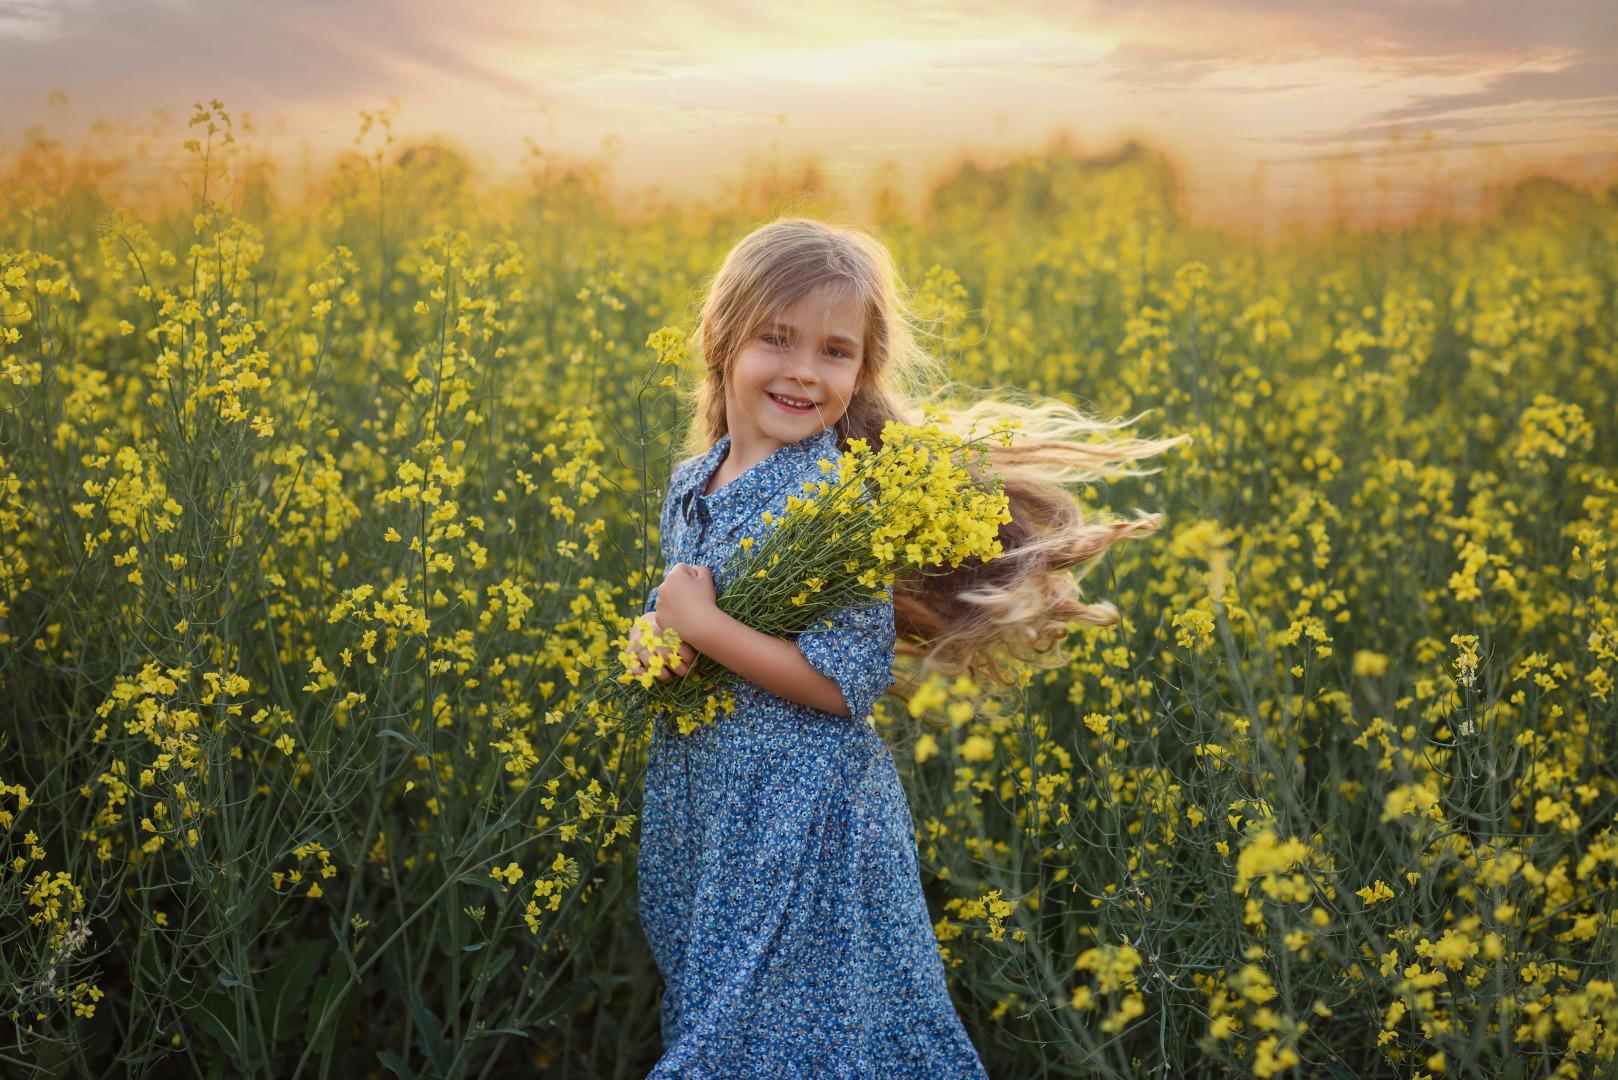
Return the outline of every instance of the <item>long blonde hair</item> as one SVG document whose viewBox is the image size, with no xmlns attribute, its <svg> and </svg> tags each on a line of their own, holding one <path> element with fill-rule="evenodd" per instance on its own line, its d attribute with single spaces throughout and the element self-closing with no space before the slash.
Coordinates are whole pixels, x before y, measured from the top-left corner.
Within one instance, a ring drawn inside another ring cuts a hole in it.
<svg viewBox="0 0 1618 1080">
<path fill-rule="evenodd" d="M 1074 620 L 1108 626 L 1119 619 L 1112 604 L 1080 602 L 1078 578 L 1115 542 L 1156 532 L 1162 516 L 1137 510 L 1134 521 L 1090 519 L 1066 486 L 1107 478 L 1156 472 L 1125 467 L 1189 438 L 1093 440 L 1097 434 L 1125 428 L 1136 420 L 1098 421 L 1058 401 L 1016 402 L 1004 394 L 949 411 L 951 428 L 984 432 L 995 419 L 1016 418 L 1021 425 L 1010 446 L 994 444 L 989 464 L 1003 482 L 1012 520 L 999 529 L 1004 554 L 987 562 L 969 560 L 945 576 L 901 576 L 894 590 L 896 653 L 921 658 L 919 675 L 968 673 L 976 680 L 1015 681 L 1000 664 L 1003 658 L 1042 667 L 1063 663 L 1059 648 Z M 885 421 L 921 422 L 923 404 L 962 395 L 944 379 L 942 365 L 920 346 L 891 255 L 881 242 L 861 230 L 800 218 L 782 218 L 755 228 L 728 253 L 703 300 L 695 344 L 704 366 L 702 382 L 690 392 L 691 422 L 684 447 L 690 456 L 706 452 L 728 431 L 724 390 L 740 347 L 767 322 L 820 285 L 849 288 L 867 313 L 861 380 L 836 427 L 840 450 L 857 437 L 878 449 Z"/>
</svg>

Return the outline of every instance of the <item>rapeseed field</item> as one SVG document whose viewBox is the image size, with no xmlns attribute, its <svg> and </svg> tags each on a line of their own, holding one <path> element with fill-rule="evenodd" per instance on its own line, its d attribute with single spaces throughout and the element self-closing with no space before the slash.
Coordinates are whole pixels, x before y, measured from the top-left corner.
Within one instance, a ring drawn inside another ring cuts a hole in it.
<svg viewBox="0 0 1618 1080">
<path fill-rule="evenodd" d="M 656 513 L 681 430 L 673 393 L 698 375 L 687 348 L 697 289 L 735 239 L 775 212 L 834 211 L 828 192 L 751 190 L 721 205 L 622 211 L 588 170 L 550 166 L 523 180 L 476 186 L 458 155 L 433 143 L 343 160 L 308 204 L 280 203 L 217 105 L 198 108 L 184 197 L 137 210 L 116 205 L 111 166 L 40 144 L 7 160 L 0 203 L 0 906 L 0 1070 L 9 1076 L 638 1077 L 657 1059 L 658 978 L 635 913 L 636 808 L 647 727 L 616 678 L 620 640 L 658 579 Z M 878 212 L 934 349 L 962 388 L 1012 387 L 1077 403 L 1146 437 L 1193 436 L 1152 475 L 1086 487 L 1095 514 L 1163 513 L 1161 533 L 1117 547 L 1083 582 L 1122 613 L 1115 627 L 1076 626 L 1059 664 L 1014 669 L 1014 686 L 924 677 L 907 666 L 877 715 L 912 801 L 922 873 L 953 995 L 992 1077 L 1585 1077 L 1618 1069 L 1617 598 L 1611 548 L 1618 530 L 1618 193 L 1524 181 L 1483 221 L 1299 230 L 1265 242 L 1186 219 L 1168 166 L 1138 146 L 1102 162 L 1057 149 L 990 170 L 963 165 L 913 214 Z"/>
</svg>

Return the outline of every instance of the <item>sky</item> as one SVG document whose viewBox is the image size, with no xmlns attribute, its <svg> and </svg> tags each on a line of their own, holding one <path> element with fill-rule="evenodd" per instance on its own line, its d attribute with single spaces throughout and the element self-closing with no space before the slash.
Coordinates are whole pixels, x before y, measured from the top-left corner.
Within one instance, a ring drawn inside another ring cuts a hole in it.
<svg viewBox="0 0 1618 1080">
<path fill-rule="evenodd" d="M 1397 215 L 1419 205 L 1469 206 L 1484 188 L 1544 170 L 1584 184 L 1618 182 L 1618 3 L 1607 0 L 1107 0 L 99 0 L 0 0 L 0 153 L 41 129 L 68 144 L 100 131 L 182 134 L 193 101 L 217 98 L 252 126 L 252 145 L 315 172 L 356 139 L 360 112 L 389 105 L 400 142 L 435 134 L 466 150 L 486 177 L 518 170 L 531 144 L 560 157 L 605 162 L 619 192 L 712 199 L 771 165 L 795 170 L 807 161 L 854 200 L 886 182 L 914 200 L 965 156 L 989 165 L 1065 138 L 1082 153 L 1106 154 L 1132 138 L 1164 152 L 1177 167 L 1192 212 L 1227 219 Z"/>
</svg>

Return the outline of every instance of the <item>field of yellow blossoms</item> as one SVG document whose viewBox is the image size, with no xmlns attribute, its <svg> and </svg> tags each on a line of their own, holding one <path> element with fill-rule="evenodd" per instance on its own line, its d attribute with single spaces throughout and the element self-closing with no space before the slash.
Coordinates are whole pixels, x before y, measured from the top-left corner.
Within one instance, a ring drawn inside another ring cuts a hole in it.
<svg viewBox="0 0 1618 1080">
<path fill-rule="evenodd" d="M 658 1056 L 658 980 L 635 911 L 636 814 L 647 725 L 614 689 L 619 641 L 659 574 L 655 521 L 678 422 L 671 389 L 697 374 L 686 348 L 696 289 L 736 238 L 783 206 L 832 208 L 828 194 L 750 188 L 721 205 L 621 211 L 590 170 L 539 160 L 528 178 L 477 187 L 457 154 L 433 143 L 353 153 L 306 205 L 278 201 L 265 164 L 238 155 L 227 114 L 202 107 L 175 198 L 122 207 L 116 165 L 40 143 L 0 161 L 0 1074 L 19 1077 L 640 1077 Z M 955 999 L 992 1077 L 1584 1077 L 1616 1074 L 1618 1043 L 1618 602 L 1611 548 L 1618 530 L 1618 192 L 1526 180 L 1485 221 L 1303 231 L 1266 242 L 1187 221 L 1164 163 L 1138 147 L 1102 162 L 1057 150 L 989 171 L 964 165 L 913 215 L 879 216 L 938 351 L 962 385 L 1020 387 L 1137 421 L 1136 435 L 1194 437 L 1153 475 L 1085 489 L 1097 512 L 1162 511 L 1165 528 L 1089 569 L 1087 592 L 1120 608 L 1118 626 L 1074 628 L 1065 662 L 1006 689 L 912 679 L 879 710 L 914 809 L 923 878 Z"/>
</svg>

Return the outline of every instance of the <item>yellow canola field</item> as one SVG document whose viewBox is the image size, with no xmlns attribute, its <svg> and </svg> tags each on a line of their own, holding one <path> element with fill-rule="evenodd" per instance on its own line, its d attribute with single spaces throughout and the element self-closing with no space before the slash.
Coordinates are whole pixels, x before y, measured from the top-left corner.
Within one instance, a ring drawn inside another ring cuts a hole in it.
<svg viewBox="0 0 1618 1080">
<path fill-rule="evenodd" d="M 751 192 L 722 206 L 616 209 L 590 171 L 550 166 L 519 182 L 477 189 L 454 152 L 430 144 L 341 162 L 308 205 L 280 205 L 216 107 L 200 115 L 188 198 L 138 215 L 110 204 L 108 171 L 40 145 L 7 161 L 0 224 L 0 777 L 0 987 L 7 1075 L 189 1075 L 636 1076 L 658 1057 L 658 983 L 635 913 L 634 847 L 645 725 L 613 690 L 620 639 L 657 576 L 655 522 L 679 421 L 672 392 L 701 375 L 685 346 L 698 287 L 731 243 L 781 206 L 835 209 L 827 193 Z M 992 1077 L 1610 1075 L 1618 1047 L 1615 606 L 1618 188 L 1588 193 L 1542 178 L 1512 188 L 1487 220 L 1290 233 L 1268 243 L 1185 220 L 1162 162 L 1140 148 L 1103 163 L 1056 151 L 990 171 L 963 165 L 915 215 L 879 214 L 933 346 L 962 387 L 1014 387 L 1137 420 L 1137 435 L 1194 437 L 1153 475 L 1080 490 L 1096 513 L 1164 512 L 1165 528 L 1087 570 L 1086 591 L 1120 608 L 1117 627 L 1076 627 L 1064 655 L 1005 689 L 903 672 L 878 716 L 912 800 L 923 881 L 954 997 Z"/>
</svg>

